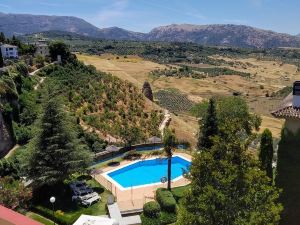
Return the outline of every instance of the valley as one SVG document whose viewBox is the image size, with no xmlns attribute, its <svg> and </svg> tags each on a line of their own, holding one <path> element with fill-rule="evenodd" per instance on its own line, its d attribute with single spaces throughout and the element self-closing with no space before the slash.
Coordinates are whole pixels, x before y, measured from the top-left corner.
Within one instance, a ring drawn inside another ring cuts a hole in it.
<svg viewBox="0 0 300 225">
<path fill-rule="evenodd" d="M 98 70 L 113 74 L 121 79 L 131 82 L 141 90 L 144 81 L 148 80 L 154 92 L 161 90 L 174 90 L 184 95 L 195 104 L 216 95 L 223 96 L 230 96 L 235 92 L 240 93 L 247 102 L 251 111 L 256 113 L 262 116 L 262 129 L 268 127 L 272 132 L 274 136 L 279 139 L 283 121 L 272 117 L 270 112 L 276 108 L 281 101 L 283 97 L 266 97 L 266 93 L 270 96 L 280 90 L 294 81 L 300 78 L 300 73 L 295 65 L 285 64 L 274 61 L 264 61 L 251 58 L 227 58 L 218 56 L 214 56 L 215 59 L 221 59 L 233 65 L 228 68 L 244 72 L 251 73 L 250 79 L 234 75 L 226 76 L 226 75 L 201 79 L 169 77 L 157 77 L 151 76 L 150 72 L 159 69 L 163 70 L 169 66 L 179 66 L 172 64 L 164 65 L 149 61 L 137 56 L 124 56 L 112 54 L 103 54 L 100 56 L 81 54 L 77 54 L 78 59 L 82 61 L 86 64 L 94 65 Z M 191 141 L 194 146 L 196 142 L 195 136 L 197 132 L 197 121 L 195 117 L 191 116 L 189 112 L 181 112 L 172 115 L 173 120 L 171 125 L 182 138 Z M 176 129 L 180 123 L 181 130 Z M 244 65 L 248 65 L 246 69 Z"/>
</svg>

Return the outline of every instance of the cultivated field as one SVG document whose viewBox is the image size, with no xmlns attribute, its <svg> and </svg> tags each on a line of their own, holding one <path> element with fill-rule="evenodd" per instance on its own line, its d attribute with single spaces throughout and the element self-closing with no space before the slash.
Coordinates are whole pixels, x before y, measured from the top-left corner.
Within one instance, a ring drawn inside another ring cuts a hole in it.
<svg viewBox="0 0 300 225">
<path fill-rule="evenodd" d="M 145 80 L 149 81 L 154 92 L 160 90 L 175 89 L 192 101 L 199 102 L 214 95 L 231 96 L 235 92 L 241 93 L 245 98 L 249 105 L 251 111 L 262 115 L 263 121 L 262 128 L 268 127 L 273 133 L 274 137 L 278 138 L 284 121 L 273 118 L 270 114 L 270 111 L 274 110 L 280 103 L 282 99 L 267 97 L 265 95 L 270 95 L 275 92 L 288 85 L 291 85 L 294 80 L 300 79 L 300 74 L 297 70 L 296 66 L 273 61 L 261 61 L 254 59 L 244 59 L 222 58 L 229 63 L 226 67 L 234 70 L 251 73 L 251 77 L 249 78 L 233 75 L 211 77 L 203 79 L 164 77 L 154 77 L 148 74 L 153 70 L 166 68 L 166 66 L 145 60 L 136 56 L 130 56 L 126 57 L 107 54 L 100 56 L 77 55 L 78 59 L 83 61 L 87 64 L 92 64 L 99 70 L 110 73 L 122 79 L 134 83 L 137 87 L 141 88 Z M 197 143 L 195 137 L 198 125 L 196 119 L 184 113 L 180 113 L 173 116 L 171 127 L 175 128 L 177 135 L 183 139 L 190 140 L 193 144 Z M 197 65 L 201 67 L 206 65 Z M 218 55 L 214 57 L 220 58 Z"/>
</svg>

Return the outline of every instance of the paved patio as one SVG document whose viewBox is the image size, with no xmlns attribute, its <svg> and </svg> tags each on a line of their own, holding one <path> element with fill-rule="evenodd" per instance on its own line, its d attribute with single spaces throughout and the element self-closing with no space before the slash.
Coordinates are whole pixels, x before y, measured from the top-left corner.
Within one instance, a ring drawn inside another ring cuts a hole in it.
<svg viewBox="0 0 300 225">
<path fill-rule="evenodd" d="M 132 161 L 125 160 L 120 163 L 120 165 L 116 167 L 106 167 L 102 169 L 103 173 L 95 175 L 95 179 L 115 196 L 121 212 L 125 212 L 139 210 L 143 208 L 144 203 L 154 200 L 155 192 L 158 188 L 162 187 L 166 188 L 168 183 L 155 185 L 144 187 L 139 187 L 133 188 L 129 190 L 121 190 L 115 185 L 106 179 L 103 175 L 104 173 L 117 168 L 121 167 L 130 163 L 132 163 Z M 176 187 L 188 185 L 190 181 L 185 178 L 178 179 L 180 180 L 172 182 L 172 187 Z M 179 155 L 191 160 L 191 155 L 184 153 L 176 153 L 176 155 Z"/>
</svg>

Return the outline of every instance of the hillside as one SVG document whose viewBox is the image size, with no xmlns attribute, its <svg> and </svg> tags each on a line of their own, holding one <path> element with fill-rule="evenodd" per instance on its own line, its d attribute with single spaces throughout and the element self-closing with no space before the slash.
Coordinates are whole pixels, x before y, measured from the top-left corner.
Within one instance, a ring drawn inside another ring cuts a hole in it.
<svg viewBox="0 0 300 225">
<path fill-rule="evenodd" d="M 19 35 L 55 30 L 58 31 L 70 32 L 81 35 L 100 39 L 123 40 L 159 41 L 176 42 L 192 42 L 204 45 L 229 46 L 247 48 L 266 48 L 289 47 L 300 47 L 300 37 L 287 34 L 283 34 L 242 25 L 234 25 L 230 24 L 218 25 L 208 25 L 174 24 L 155 28 L 148 33 L 142 33 L 130 31 L 116 27 L 105 28 L 101 29 L 96 27 L 82 19 L 76 17 L 58 16 L 31 15 L 27 14 L 8 14 L 0 13 L 0 31 L 3 31 L 6 35 L 10 36 L 14 34 Z"/>
<path fill-rule="evenodd" d="M 172 25 L 159 27 L 154 29 L 147 35 L 147 39 L 153 41 L 164 41 L 193 42 L 202 44 L 207 45 L 212 45 L 231 46 L 251 48 L 253 47 L 258 48 L 270 48 L 282 46 L 289 47 L 296 47 L 300 46 L 300 38 L 286 34 L 282 34 L 271 31 L 264 30 L 242 25 L 196 25 L 184 24 L 180 25 L 174 24 Z"/>
</svg>

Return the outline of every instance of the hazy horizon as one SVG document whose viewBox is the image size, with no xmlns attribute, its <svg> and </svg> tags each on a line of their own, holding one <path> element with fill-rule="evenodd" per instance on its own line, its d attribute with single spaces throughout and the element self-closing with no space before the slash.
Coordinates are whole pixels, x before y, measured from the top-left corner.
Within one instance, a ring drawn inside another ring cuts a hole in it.
<svg viewBox="0 0 300 225">
<path fill-rule="evenodd" d="M 226 2 L 219 0 L 213 0 L 208 2 L 192 0 L 184 2 L 177 0 L 171 2 L 166 0 L 152 0 L 148 1 L 144 0 L 135 1 L 131 0 L 116 0 L 112 1 L 104 0 L 67 0 L 62 2 L 61 0 L 45 0 L 41 1 L 35 0 L 29 0 L 22 2 L 15 0 L 2 0 L 0 4 L 0 12 L 16 14 L 51 15 L 62 16 L 72 16 L 81 18 L 99 28 L 114 27 L 114 26 L 133 31 L 146 33 L 155 27 L 173 24 L 193 24 L 197 25 L 218 24 L 231 24 L 251 26 L 267 30 L 295 35 L 300 33 L 300 29 L 297 22 L 300 18 L 298 11 L 300 7 L 300 2 L 295 0 L 288 0 L 284 2 L 277 0 L 230 0 Z"/>
</svg>

